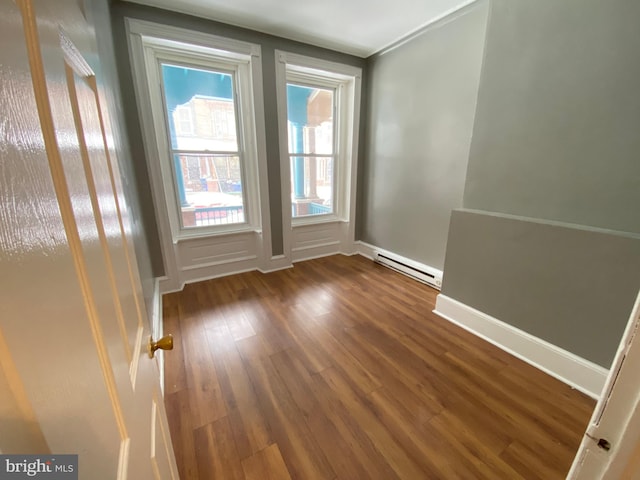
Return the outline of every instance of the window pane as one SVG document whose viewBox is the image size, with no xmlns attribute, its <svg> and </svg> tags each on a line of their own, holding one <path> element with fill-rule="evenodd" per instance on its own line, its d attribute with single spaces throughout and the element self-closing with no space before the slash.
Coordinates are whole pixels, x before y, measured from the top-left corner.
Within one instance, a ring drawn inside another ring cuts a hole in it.
<svg viewBox="0 0 640 480">
<path fill-rule="evenodd" d="M 333 154 L 333 113 L 334 91 L 330 89 L 315 88 L 291 84 L 287 84 L 287 104 L 289 139 L 289 153 L 302 153 Z"/>
<path fill-rule="evenodd" d="M 176 171 L 180 173 L 176 179 L 178 195 L 182 213 L 182 224 L 184 228 L 189 228 L 212 225 L 236 224 L 245 222 L 240 162 L 239 157 L 235 156 L 221 156 L 194 154 L 174 154 L 174 160 L 176 164 Z"/>
<path fill-rule="evenodd" d="M 334 159 L 330 157 L 298 157 L 291 155 L 292 217 L 328 214 L 333 213 L 333 179 Z"/>
<path fill-rule="evenodd" d="M 167 64 L 162 64 L 162 75 L 171 144 L 173 149 L 186 150 L 235 152 L 239 151 L 236 129 L 233 83 L 233 79 L 231 74 Z"/>
</svg>

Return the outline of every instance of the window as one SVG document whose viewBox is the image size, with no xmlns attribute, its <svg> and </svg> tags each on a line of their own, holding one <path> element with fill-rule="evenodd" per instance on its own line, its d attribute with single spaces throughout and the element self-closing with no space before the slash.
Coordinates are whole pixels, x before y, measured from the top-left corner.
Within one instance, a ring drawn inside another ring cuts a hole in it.
<svg viewBox="0 0 640 480">
<path fill-rule="evenodd" d="M 237 109 L 234 73 L 215 69 L 206 69 L 199 65 L 189 64 L 186 58 L 184 63 L 176 64 L 160 60 L 167 126 L 169 134 L 170 154 L 174 160 L 176 177 L 176 188 L 182 213 L 180 217 L 182 228 L 195 228 L 203 226 L 243 224 L 245 220 L 244 211 L 242 162 L 237 133 L 236 116 Z M 192 109 L 195 113 L 195 129 L 192 125 L 191 115 Z"/>
<path fill-rule="evenodd" d="M 144 37 L 143 42 L 147 77 L 166 203 L 174 239 L 260 228 L 256 133 L 252 94 L 251 54 L 243 54 L 219 48 L 212 48 L 152 37 Z"/>
<path fill-rule="evenodd" d="M 277 52 L 281 67 L 279 81 L 285 83 L 279 89 L 279 101 L 285 96 L 286 106 L 280 106 L 281 116 L 286 112 L 286 168 L 289 184 L 285 187 L 290 197 L 290 209 L 293 226 L 318 222 L 339 221 L 349 221 L 352 215 L 355 174 L 354 170 L 357 147 L 356 133 L 358 120 L 359 88 L 359 69 L 348 66 L 283 52 Z M 281 128 L 285 125 L 281 118 Z"/>
<path fill-rule="evenodd" d="M 335 100 L 337 96 L 334 89 L 314 85 L 288 82 L 287 87 L 287 111 L 288 139 L 291 177 L 292 217 L 300 217 L 314 215 L 334 214 L 334 176 L 335 150 L 334 139 L 336 139 L 334 118 L 336 109 Z"/>
</svg>

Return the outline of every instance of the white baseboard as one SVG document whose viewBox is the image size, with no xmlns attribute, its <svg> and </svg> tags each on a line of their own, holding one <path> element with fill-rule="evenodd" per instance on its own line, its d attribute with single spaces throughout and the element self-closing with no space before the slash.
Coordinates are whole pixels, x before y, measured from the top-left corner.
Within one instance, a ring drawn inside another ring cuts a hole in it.
<svg viewBox="0 0 640 480">
<path fill-rule="evenodd" d="M 291 268 L 294 266 L 287 256 L 280 254 L 282 255 L 278 255 L 272 256 L 266 264 L 266 265 L 261 268 L 256 269 L 262 273 L 268 273 Z"/>
<path fill-rule="evenodd" d="M 160 295 L 181 291 L 184 285 L 180 283 L 177 278 L 170 278 L 167 276 L 162 277 L 158 277 L 157 280 L 159 284 L 159 289 Z"/>
<path fill-rule="evenodd" d="M 378 249 L 374 246 L 362 241 L 355 241 L 354 244 L 356 251 L 356 253 L 369 259 L 372 260 L 374 259 L 375 253 Z"/>
<path fill-rule="evenodd" d="M 593 398 L 598 400 L 608 375 L 608 370 L 587 360 L 494 318 L 484 313 L 440 293 L 437 298 L 434 313 L 482 338 L 509 353 Z"/>
</svg>

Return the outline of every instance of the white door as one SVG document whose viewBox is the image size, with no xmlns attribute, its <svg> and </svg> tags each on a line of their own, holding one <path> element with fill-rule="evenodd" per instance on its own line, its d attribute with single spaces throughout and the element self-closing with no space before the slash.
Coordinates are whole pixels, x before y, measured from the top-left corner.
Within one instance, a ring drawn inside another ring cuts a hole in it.
<svg viewBox="0 0 640 480">
<path fill-rule="evenodd" d="M 571 469 L 567 478 L 576 480 L 619 479 L 640 479 L 640 339 L 637 334 L 640 323 L 640 294 L 639 294 L 600 399 L 597 404 Z"/>
<path fill-rule="evenodd" d="M 177 475 L 155 360 L 148 358 L 149 327 L 143 302 L 134 251 L 130 241 L 128 219 L 104 105 L 106 101 L 93 73 L 99 69 L 95 38 L 80 6 L 82 1 L 2 0 L 0 4 L 0 250 L 0 450 L 4 453 L 28 453 L 79 454 L 80 479 L 177 479 Z"/>
</svg>

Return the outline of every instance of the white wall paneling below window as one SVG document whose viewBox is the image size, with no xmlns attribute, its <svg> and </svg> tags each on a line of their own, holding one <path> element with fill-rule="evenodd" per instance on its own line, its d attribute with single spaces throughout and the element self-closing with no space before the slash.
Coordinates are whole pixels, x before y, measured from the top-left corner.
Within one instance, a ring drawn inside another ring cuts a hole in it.
<svg viewBox="0 0 640 480">
<path fill-rule="evenodd" d="M 276 86 L 278 105 L 278 122 L 280 138 L 284 256 L 293 262 L 336 253 L 354 254 L 356 177 L 357 167 L 361 77 L 361 69 L 341 64 L 276 50 Z M 291 90 L 291 86 L 300 90 L 309 89 L 304 118 L 296 110 L 295 102 L 300 100 Z M 325 173 L 324 165 L 331 169 L 332 178 L 327 186 L 322 186 L 320 180 Z M 322 94 L 330 104 L 322 106 Z M 307 206 L 317 209 L 317 211 L 307 211 Z M 314 140 L 308 141 L 313 129 Z M 322 188 L 331 189 L 328 195 Z"/>
<path fill-rule="evenodd" d="M 268 201 L 266 153 L 262 83 L 261 49 L 258 45 L 149 22 L 127 19 L 129 47 L 154 202 L 160 232 L 166 276 L 160 283 L 161 292 L 180 290 L 185 283 L 248 270 L 274 268 L 271 263 L 271 234 Z M 198 76 L 200 67 L 204 75 L 227 77 L 233 92 L 227 98 L 214 92 L 195 96 L 180 103 L 175 112 L 168 112 L 169 96 L 167 82 L 163 75 L 167 64 L 187 67 Z M 217 215 L 234 195 L 241 206 L 238 212 L 223 211 L 226 220 L 202 221 L 203 215 Z M 184 173 L 180 173 L 174 161 L 176 150 L 181 154 L 186 152 L 181 167 Z M 228 124 L 219 129 L 216 114 L 223 114 Z M 194 223 L 187 222 L 189 214 L 198 215 Z M 225 197 L 224 202 L 211 198 L 216 195 Z M 236 177 L 242 183 L 231 185 Z M 178 124 L 172 129 L 170 125 L 177 120 Z M 212 111 L 204 116 L 203 109 Z M 203 129 L 211 134 L 201 135 Z"/>
<path fill-rule="evenodd" d="M 361 69 L 350 66 L 284 52 L 276 51 L 276 71 L 283 216 L 283 255 L 273 255 L 268 190 L 261 50 L 259 45 L 134 19 L 127 19 L 127 36 L 156 216 L 159 228 L 166 276 L 159 282 L 162 293 L 181 289 L 185 283 L 251 270 L 270 271 L 291 266 L 292 262 L 337 253 L 354 254 L 355 216 L 355 197 L 359 122 Z M 313 206 L 319 212 L 293 216 L 291 155 L 288 149 L 287 82 L 315 89 L 310 98 L 318 98 L 308 105 L 308 112 L 322 110 L 330 121 L 324 121 L 314 133 L 306 125 L 303 132 L 305 143 L 311 139 L 318 148 L 305 156 L 306 173 L 313 170 L 318 186 L 304 186 L 324 197 Z M 199 68 L 207 75 L 230 78 L 233 85 L 233 94 L 199 93 L 177 101 L 169 99 L 171 87 L 165 77 L 167 66 L 186 69 L 199 75 Z M 242 199 L 241 216 L 223 224 L 188 223 L 190 210 L 216 209 L 214 203 L 203 206 L 197 193 L 207 195 L 216 190 Z M 240 189 L 222 192 L 221 159 L 229 156 L 227 169 L 242 181 Z M 201 134 L 204 124 L 208 125 L 210 140 Z M 325 109 L 326 98 L 331 98 L 331 111 Z M 203 108 L 211 110 L 208 115 L 201 114 Z"/>
</svg>

